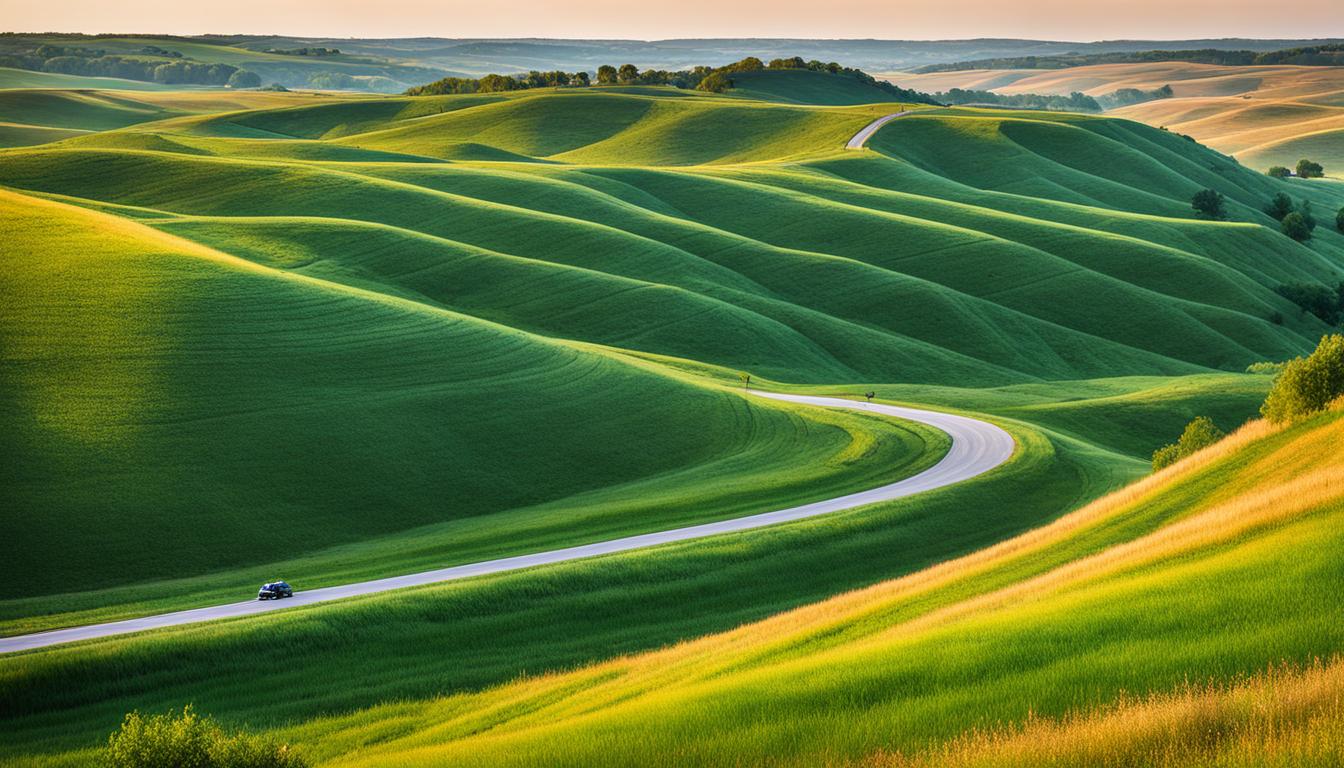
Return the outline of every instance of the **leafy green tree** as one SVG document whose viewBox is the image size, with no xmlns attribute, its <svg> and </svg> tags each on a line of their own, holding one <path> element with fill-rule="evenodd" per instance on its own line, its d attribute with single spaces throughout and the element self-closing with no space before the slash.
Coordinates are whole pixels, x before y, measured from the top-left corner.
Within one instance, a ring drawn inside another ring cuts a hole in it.
<svg viewBox="0 0 1344 768">
<path fill-rule="evenodd" d="M 597 71 L 597 83 L 604 85 L 615 84 L 617 81 L 618 73 L 615 67 L 608 65 L 600 65 Z"/>
<path fill-rule="evenodd" d="M 1286 167 L 1282 166 L 1273 166 L 1268 169 L 1267 174 L 1272 177 L 1281 179 L 1289 177 L 1291 175 L 1292 171 Z"/>
<path fill-rule="evenodd" d="M 1225 435 L 1208 417 L 1200 416 L 1189 423 L 1176 443 L 1164 446 L 1155 451 L 1152 457 L 1153 470 L 1157 471 L 1195 453 L 1200 450 L 1221 440 Z"/>
<path fill-rule="evenodd" d="M 1269 215 L 1276 220 L 1281 221 L 1289 213 L 1293 212 L 1293 205 L 1291 200 L 1287 194 L 1279 191 L 1264 208 L 1265 213 Z"/>
<path fill-rule="evenodd" d="M 119 729 L 110 736 L 103 755 L 103 764 L 111 768 L 306 768 L 307 762 L 286 746 L 241 732 L 227 733 L 211 719 L 198 714 L 188 704 L 181 712 L 147 717 L 135 712 L 126 715 Z"/>
<path fill-rule="evenodd" d="M 1344 207 L 1341 207 L 1336 215 L 1336 222 L 1337 228 L 1340 232 L 1344 233 Z"/>
<path fill-rule="evenodd" d="M 733 87 L 733 81 L 728 75 L 721 71 L 715 71 L 703 78 L 697 87 L 700 90 L 715 93 L 721 93 Z"/>
<path fill-rule="evenodd" d="M 588 73 L 585 71 L 581 71 L 574 73 L 570 80 L 570 84 L 574 86 L 585 87 L 590 85 L 590 81 Z"/>
<path fill-rule="evenodd" d="M 1284 234 L 1297 241 L 1303 242 L 1311 238 L 1311 229 L 1308 225 L 1306 220 L 1301 213 L 1295 211 L 1286 215 L 1281 223 L 1281 230 Z"/>
<path fill-rule="evenodd" d="M 1192 198 L 1192 208 L 1202 215 L 1215 219 L 1221 219 L 1225 216 L 1224 195 L 1213 189 L 1204 189 L 1196 193 Z"/>
<path fill-rule="evenodd" d="M 1318 178 L 1323 176 L 1323 166 L 1317 163 L 1307 159 L 1301 159 L 1296 166 L 1296 175 L 1300 178 L 1306 179 L 1313 178 Z"/>
<path fill-rule="evenodd" d="M 245 70 L 239 70 L 231 74 L 227 82 L 228 87 L 235 88 L 253 88 L 260 87 L 261 83 L 261 79 L 258 74 Z"/>
<path fill-rule="evenodd" d="M 639 73 L 638 69 L 634 64 L 622 64 L 618 71 L 618 81 L 622 84 L 632 84 L 637 82 L 639 78 Z"/>
<path fill-rule="evenodd" d="M 1314 231 L 1318 223 L 1314 216 L 1311 201 L 1304 199 L 1299 204 L 1297 210 L 1301 215 L 1309 231 Z"/>
<path fill-rule="evenodd" d="M 1270 421 L 1278 423 L 1286 422 L 1324 410 L 1334 401 L 1344 395 L 1344 335 L 1332 334 L 1323 337 L 1315 350 L 1310 356 L 1289 361 L 1277 378 L 1261 408 L 1261 414 Z"/>
</svg>

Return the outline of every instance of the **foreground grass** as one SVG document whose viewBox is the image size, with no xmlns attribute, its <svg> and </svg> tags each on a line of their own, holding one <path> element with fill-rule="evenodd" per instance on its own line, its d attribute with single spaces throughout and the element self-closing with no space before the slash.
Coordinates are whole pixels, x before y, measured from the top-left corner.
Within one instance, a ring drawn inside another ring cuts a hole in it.
<svg viewBox="0 0 1344 768">
<path fill-rule="evenodd" d="M 912 756 L 880 753 L 860 763 L 867 768 L 1012 768 L 1104 766 L 1108 768 L 1189 768 L 1196 765 L 1223 768 L 1324 768 L 1338 765 L 1344 757 L 1344 665 L 1337 660 L 1303 667 L 1281 666 L 1245 679 L 1183 685 L 1177 689 L 1140 698 L 1122 698 L 1112 705 L 1073 714 L 1061 720 L 1030 718 L 1020 729 L 970 733 L 928 752 Z"/>
<path fill-rule="evenodd" d="M 1306 663 L 1344 648 L 1338 622 L 1340 515 L 1344 514 L 1344 468 L 1335 446 L 1344 435 L 1344 414 L 1337 410 L 1283 431 L 1255 423 L 1214 447 L 1044 528 L 966 558 L 700 641 L 567 673 L 539 676 L 476 695 L 380 707 L 345 718 L 322 719 L 286 732 L 315 746 L 318 761 L 338 765 L 464 764 L 481 765 L 621 765 L 635 759 L 646 765 L 815 764 L 862 760 L 880 750 L 916 753 L 974 728 L 1010 727 L 1031 717 L 1056 717 L 1111 702 L 1122 694 L 1176 689 L 1184 679 L 1233 679 L 1281 662 Z"/>
</svg>

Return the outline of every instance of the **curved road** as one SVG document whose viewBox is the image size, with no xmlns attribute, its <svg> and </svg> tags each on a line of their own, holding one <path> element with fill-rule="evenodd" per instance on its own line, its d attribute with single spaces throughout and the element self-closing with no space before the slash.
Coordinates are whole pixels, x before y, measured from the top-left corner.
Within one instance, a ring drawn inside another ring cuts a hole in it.
<svg viewBox="0 0 1344 768">
<path fill-rule="evenodd" d="M 855 150 L 863 149 L 867 141 L 882 127 L 896 118 L 911 114 L 912 110 L 908 110 L 881 117 L 871 122 L 852 137 L 846 145 L 846 149 Z"/>
<path fill-rule="evenodd" d="M 407 575 L 299 592 L 290 599 L 263 602 L 254 600 L 100 624 L 94 624 L 0 639 L 0 654 L 59 644 L 193 623 L 244 616 L 368 594 L 598 556 L 732 532 L 744 531 L 898 498 L 950 485 L 984 473 L 1009 460 L 1015 445 L 1010 435 L 995 425 L 959 415 L 836 398 L 754 392 L 757 396 L 818 406 L 863 410 L 919 422 L 946 432 L 952 441 L 949 451 L 936 465 L 911 477 L 873 489 L 787 509 L 537 553 L 467 564 Z"/>
</svg>

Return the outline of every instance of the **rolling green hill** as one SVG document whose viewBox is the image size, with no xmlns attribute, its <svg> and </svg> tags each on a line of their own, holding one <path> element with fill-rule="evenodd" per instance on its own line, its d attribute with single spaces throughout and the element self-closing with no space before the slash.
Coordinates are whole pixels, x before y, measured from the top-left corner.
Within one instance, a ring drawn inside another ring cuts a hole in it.
<svg viewBox="0 0 1344 768">
<path fill-rule="evenodd" d="M 648 762 L 861 761 L 984 727 L 1111 702 L 1121 690 L 1170 690 L 1182 671 L 1216 678 L 1338 650 L 1327 597 L 1307 595 L 1273 626 L 1258 617 L 1314 580 L 1328 584 L 1336 494 L 1338 412 L 1286 431 L 1250 426 L 1218 450 L 1065 517 L 1146 472 L 1150 454 L 1198 414 L 1231 431 L 1254 412 L 1271 380 L 1244 369 L 1306 352 L 1329 327 L 1276 292 L 1280 285 L 1344 280 L 1344 236 L 1323 224 L 1305 244 L 1285 238 L 1261 208 L 1280 189 L 1331 212 L 1344 203 L 1338 184 L 1278 182 L 1178 135 L 1122 120 L 1069 114 L 923 107 L 886 125 L 861 152 L 843 149 L 856 130 L 902 107 L 787 71 L 718 96 L 656 87 L 568 89 L 411 98 L 259 93 L 0 91 L 0 121 L 42 144 L 0 150 L 0 224 L 16 247 L 0 252 L 0 452 L 25 459 L 0 465 L 0 633 L 9 634 L 229 601 L 277 575 L 306 589 L 528 552 L 771 509 L 865 488 L 930 467 L 946 451 L 946 436 L 913 424 L 763 401 L 742 392 L 741 374 L 763 388 L 879 398 L 978 413 L 1009 428 L 1020 446 L 1011 463 L 975 481 L 924 496 L 758 532 L 250 618 L 0 658 L 0 717 L 12 735 L 0 758 L 80 762 L 129 709 L 156 711 L 194 701 L 233 724 L 273 724 L 320 761 L 602 764 L 633 726 L 647 727 Z M 1198 219 L 1189 198 L 1204 187 L 1226 195 L 1229 221 Z M 1232 637 L 1226 653 L 1200 641 L 1201 620 Z M 290 664 L 257 668 L 269 648 L 285 648 Z M 1246 581 L 1234 604 L 1204 598 Z M 983 716 L 967 715 L 974 692 L 988 692 Z M 1172 607 L 1175 594 L 1196 595 L 1186 616 Z M 1117 672 L 1107 657 L 1141 660 Z"/>
</svg>

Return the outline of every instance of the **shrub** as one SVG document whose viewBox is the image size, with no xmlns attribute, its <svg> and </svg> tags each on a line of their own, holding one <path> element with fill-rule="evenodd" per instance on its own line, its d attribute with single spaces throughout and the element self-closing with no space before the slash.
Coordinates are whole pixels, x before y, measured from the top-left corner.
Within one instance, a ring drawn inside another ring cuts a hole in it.
<svg viewBox="0 0 1344 768">
<path fill-rule="evenodd" d="M 1344 395 L 1344 335 L 1335 334 L 1324 336 L 1310 356 L 1289 361 L 1278 376 L 1261 408 L 1261 415 L 1273 422 L 1286 422 L 1324 410 L 1334 400 Z"/>
<path fill-rule="evenodd" d="M 1196 193 L 1192 198 L 1192 207 L 1196 212 L 1214 219 L 1221 219 L 1225 216 L 1224 201 L 1224 196 L 1220 193 L 1213 189 L 1205 189 Z"/>
<path fill-rule="evenodd" d="M 1246 372 L 1252 374 L 1276 374 L 1282 371 L 1285 366 L 1285 363 L 1277 362 L 1262 361 L 1253 363 L 1246 368 Z"/>
<path fill-rule="evenodd" d="M 1221 440 L 1226 435 L 1207 417 L 1200 416 L 1189 423 L 1176 443 L 1164 446 L 1155 451 L 1152 457 L 1153 470 L 1157 471 Z"/>
<path fill-rule="evenodd" d="M 1296 173 L 1299 178 L 1307 179 L 1313 177 L 1318 178 L 1323 176 L 1323 165 L 1306 159 L 1301 159 L 1296 166 Z"/>
<path fill-rule="evenodd" d="M 258 74 L 245 70 L 237 70 L 229 78 L 227 85 L 232 88 L 255 88 L 261 86 L 261 79 Z"/>
<path fill-rule="evenodd" d="M 1291 238 L 1300 242 L 1310 239 L 1311 235 L 1311 229 L 1308 225 L 1306 220 L 1301 213 L 1295 211 L 1286 215 L 1281 223 L 1281 231 Z"/>
<path fill-rule="evenodd" d="M 1268 169 L 1267 174 L 1272 177 L 1281 179 L 1289 177 L 1292 173 L 1291 170 L 1283 166 L 1273 166 Z"/>
<path fill-rule="evenodd" d="M 1281 221 L 1289 213 L 1293 211 L 1292 201 L 1287 194 L 1280 192 L 1275 195 L 1264 208 L 1264 212 L 1276 220 Z"/>
<path fill-rule="evenodd" d="M 308 763 L 287 747 L 260 737 L 239 732 L 227 733 L 211 719 L 197 714 L 190 704 L 180 712 L 146 717 L 134 712 L 126 715 L 119 730 L 110 735 L 104 753 L 104 764 L 110 768 L 305 768 Z"/>
<path fill-rule="evenodd" d="M 1338 324 L 1344 311 L 1344 283 L 1340 283 L 1334 290 L 1323 285 L 1314 283 L 1292 283 L 1278 286 L 1274 289 L 1280 295 L 1298 305 L 1303 312 L 1308 312 L 1329 325 Z"/>
</svg>

